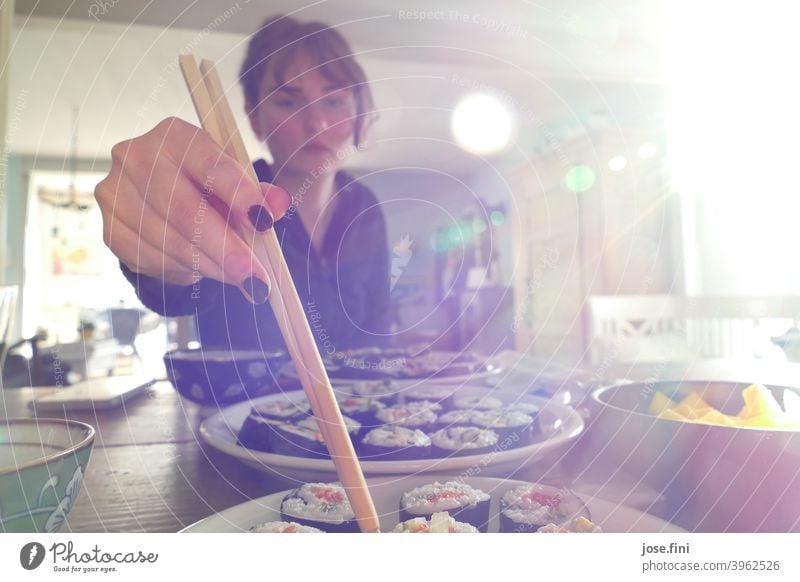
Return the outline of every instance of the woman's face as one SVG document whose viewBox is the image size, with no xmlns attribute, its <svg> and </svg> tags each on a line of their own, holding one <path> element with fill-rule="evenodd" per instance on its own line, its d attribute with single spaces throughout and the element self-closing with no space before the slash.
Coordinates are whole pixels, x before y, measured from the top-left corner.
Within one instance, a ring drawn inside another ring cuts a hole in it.
<svg viewBox="0 0 800 582">
<path fill-rule="evenodd" d="M 284 73 L 284 84 L 280 84 L 269 69 L 262 82 L 260 102 L 250 114 L 251 123 L 259 139 L 266 141 L 278 171 L 300 173 L 335 171 L 347 156 L 353 144 L 356 106 L 352 90 L 337 87 L 322 75 L 311 60 L 301 53 L 296 60 Z"/>
</svg>

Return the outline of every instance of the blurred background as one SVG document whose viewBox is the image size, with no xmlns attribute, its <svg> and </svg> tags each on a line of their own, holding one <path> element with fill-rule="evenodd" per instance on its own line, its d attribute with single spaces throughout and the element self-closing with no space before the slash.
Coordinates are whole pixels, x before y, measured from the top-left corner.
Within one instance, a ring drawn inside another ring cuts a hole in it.
<svg viewBox="0 0 800 582">
<path fill-rule="evenodd" d="M 330 0 L 302 6 L 285 0 L 257 2 L 78 0 L 69 3 L 20 0 L 1 2 L 0 130 L 5 136 L 0 167 L 0 285 L 5 286 L 2 316 L 6 347 L 11 346 L 4 382 L 49 383 L 62 368 L 74 378 L 114 372 L 142 361 L 158 363 L 167 347 L 194 345 L 191 322 L 165 320 L 143 309 L 102 240 L 102 220 L 91 192 L 109 168 L 112 144 L 145 132 L 167 115 L 197 121 L 178 69 L 176 54 L 187 51 L 216 61 L 241 128 L 247 127 L 237 75 L 248 37 L 268 15 L 284 13 L 337 26 L 353 46 L 372 83 L 380 116 L 366 150 L 351 158 L 350 169 L 383 201 L 395 271 L 393 321 L 399 342 L 427 342 L 443 349 L 494 353 L 509 349 L 570 366 L 637 360 L 659 361 L 714 357 L 791 360 L 800 310 L 800 269 L 794 259 L 792 237 L 799 203 L 793 181 L 800 90 L 793 74 L 799 41 L 791 29 L 798 9 L 783 2 L 742 3 L 603 0 L 456 2 Z M 253 159 L 270 155 L 247 129 L 244 133 Z"/>
</svg>

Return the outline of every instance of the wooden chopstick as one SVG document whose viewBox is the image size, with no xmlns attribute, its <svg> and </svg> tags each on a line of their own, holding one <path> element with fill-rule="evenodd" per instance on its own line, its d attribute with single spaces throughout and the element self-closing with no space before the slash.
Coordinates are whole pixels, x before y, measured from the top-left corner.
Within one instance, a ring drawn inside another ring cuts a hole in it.
<svg viewBox="0 0 800 582">
<path fill-rule="evenodd" d="M 193 55 L 180 55 L 180 64 L 199 117 L 204 128 L 228 155 L 238 160 L 248 156 L 242 140 L 234 139 L 239 136 L 234 119 L 228 107 L 227 114 L 223 107 L 218 107 L 216 102 L 212 100 L 212 93 L 217 100 L 225 95 L 215 73 L 213 63 L 205 59 L 201 61 L 199 69 Z M 305 365 L 300 366 L 296 364 L 302 387 L 312 385 L 308 370 Z M 311 393 L 308 397 L 313 410 L 320 410 L 316 393 Z M 324 439 L 329 442 L 327 423 L 317 421 Z M 253 232 L 250 237 L 251 248 L 259 249 L 260 242 Z M 275 271 L 271 269 L 269 261 L 262 261 L 274 283 Z M 287 312 L 284 304 L 275 310 L 276 317 Z M 295 343 L 290 353 L 305 351 Z M 286 339 L 287 343 L 294 340 L 294 334 Z M 278 295 L 274 300 L 281 301 L 282 297 Z M 247 238 L 247 233 L 242 232 L 243 237 Z M 248 174 L 252 168 L 248 165 Z M 283 324 L 290 325 L 289 321 Z"/>
<path fill-rule="evenodd" d="M 345 489 L 362 532 L 379 532 L 379 522 L 377 513 L 330 382 L 274 230 L 262 234 L 241 232 L 244 237 L 251 240 L 253 250 L 266 269 L 271 283 L 270 303 L 327 446 L 339 477 Z M 258 181 L 212 61 L 203 60 L 199 69 L 194 55 L 181 55 L 179 59 L 182 72 L 202 126 L 222 149 L 238 161 L 254 181 Z"/>
<path fill-rule="evenodd" d="M 218 144 L 225 144 L 222 148 L 228 155 L 238 160 L 250 159 L 237 128 L 236 122 L 224 96 L 224 91 L 215 70 L 213 62 L 203 59 L 200 63 L 199 70 L 201 77 L 202 85 L 206 89 L 216 121 L 219 132 Z M 272 265 L 269 259 L 264 260 L 263 253 L 259 253 L 261 241 L 257 234 L 251 233 L 251 247 L 255 249 L 259 260 L 266 266 Z M 297 372 L 301 377 L 301 386 L 313 385 L 308 375 L 310 371 L 303 365 Z M 302 342 L 295 343 L 295 349 L 301 353 L 301 360 L 306 362 L 309 355 Z M 320 403 L 315 391 L 308 397 L 313 410 L 320 410 Z M 317 420 L 326 443 L 330 442 L 327 423 Z M 248 172 L 255 181 L 258 181 L 251 164 Z M 276 313 L 289 313 L 284 303 Z M 270 278 L 274 277 L 275 273 L 270 271 Z M 291 339 L 296 339 L 297 335 L 292 334 Z M 292 321 L 288 320 L 287 325 L 292 325 Z M 275 300 L 281 300 L 280 296 Z"/>
</svg>

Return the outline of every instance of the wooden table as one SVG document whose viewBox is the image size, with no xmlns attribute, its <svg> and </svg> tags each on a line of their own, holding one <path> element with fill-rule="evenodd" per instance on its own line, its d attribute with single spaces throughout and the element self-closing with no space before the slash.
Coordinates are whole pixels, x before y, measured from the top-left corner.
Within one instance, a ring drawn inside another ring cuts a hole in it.
<svg viewBox="0 0 800 582">
<path fill-rule="evenodd" d="M 158 382 L 149 395 L 135 399 L 122 408 L 93 413 L 69 413 L 69 417 L 89 423 L 97 429 L 96 440 L 80 496 L 62 531 L 81 532 L 175 532 L 211 514 L 251 499 L 295 487 L 296 481 L 259 472 L 205 444 L 197 433 L 202 417 L 200 407 L 181 398 L 168 382 Z M 603 377 L 642 380 L 707 379 L 749 381 L 800 386 L 800 364 L 777 365 L 766 363 L 732 363 L 728 361 L 708 360 L 694 363 L 615 365 L 603 371 Z M 588 436 L 583 436 L 559 459 L 520 471 L 513 477 L 569 485 L 579 490 L 592 485 L 589 480 L 603 482 L 603 475 L 587 475 L 582 469 Z M 0 391 L 0 417 L 33 416 L 27 402 L 50 391 L 54 388 L 20 388 Z M 625 490 L 626 505 L 639 495 L 647 497 L 648 491 Z M 681 525 L 691 530 L 693 526 L 690 515 Z M 651 512 L 658 515 L 658 507 L 645 501 Z"/>
<path fill-rule="evenodd" d="M 206 445 L 196 432 L 201 421 L 201 408 L 182 399 L 168 382 L 158 382 L 148 396 L 142 396 L 117 409 L 85 413 L 69 412 L 69 418 L 86 422 L 97 429 L 96 438 L 80 496 L 61 532 L 174 532 L 216 512 L 248 500 L 296 486 L 293 481 L 268 475 L 248 467 Z M 32 399 L 53 392 L 54 388 L 19 388 L 0 391 L 0 418 L 33 416 L 27 404 Z M 50 417 L 60 416 L 49 412 Z"/>
<path fill-rule="evenodd" d="M 197 433 L 203 417 L 201 407 L 180 397 L 169 382 L 163 381 L 155 384 L 149 395 L 136 398 L 120 408 L 96 412 L 72 412 L 60 416 L 85 422 L 96 428 L 95 443 L 79 498 L 61 531 L 70 532 L 175 532 L 217 512 L 248 500 L 296 487 L 298 482 L 255 470 L 207 445 Z M 34 417 L 27 402 L 57 390 L 53 388 L 19 388 L 0 391 L 0 418 Z M 554 482 L 564 481 L 559 462 L 516 474 L 515 478 Z M 47 417 L 60 417 L 49 412 Z"/>
</svg>

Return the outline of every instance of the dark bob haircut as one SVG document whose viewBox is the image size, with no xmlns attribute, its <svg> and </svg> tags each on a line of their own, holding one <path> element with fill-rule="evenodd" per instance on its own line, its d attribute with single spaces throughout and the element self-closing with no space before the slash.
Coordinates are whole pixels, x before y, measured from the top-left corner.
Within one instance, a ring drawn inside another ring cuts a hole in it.
<svg viewBox="0 0 800 582">
<path fill-rule="evenodd" d="M 249 41 L 246 57 L 241 67 L 239 77 L 244 93 L 246 106 L 249 112 L 256 108 L 262 100 L 260 92 L 264 76 L 271 71 L 279 83 L 284 83 L 286 71 L 301 53 L 307 54 L 323 76 L 338 87 L 349 88 L 353 93 L 356 105 L 356 117 L 354 121 L 354 144 L 360 148 L 364 142 L 366 133 L 376 117 L 374 102 L 364 71 L 354 58 L 351 47 L 337 30 L 319 22 L 302 22 L 287 16 L 279 15 L 267 19 Z"/>
</svg>

